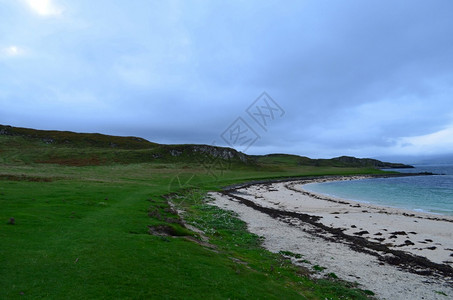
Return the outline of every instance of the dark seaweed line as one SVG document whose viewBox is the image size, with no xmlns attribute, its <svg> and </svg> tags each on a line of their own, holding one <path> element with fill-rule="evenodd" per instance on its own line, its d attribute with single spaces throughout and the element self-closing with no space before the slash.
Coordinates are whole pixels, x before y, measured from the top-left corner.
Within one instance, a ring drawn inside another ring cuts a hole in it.
<svg viewBox="0 0 453 300">
<path fill-rule="evenodd" d="M 329 227 L 319 222 L 322 217 L 308 215 L 308 214 L 285 211 L 261 206 L 252 201 L 233 194 L 237 188 L 227 190 L 223 190 L 222 194 L 235 199 L 246 206 L 258 211 L 266 214 L 275 219 L 280 220 L 281 218 L 288 217 L 294 218 L 323 230 L 331 234 L 336 238 L 331 241 L 340 242 L 347 241 L 349 246 L 355 251 L 370 254 L 376 256 L 380 260 L 386 262 L 391 265 L 396 265 L 412 273 L 423 275 L 429 275 L 440 274 L 446 277 L 453 278 L 453 268 L 444 264 L 438 264 L 431 261 L 424 257 L 410 254 L 400 250 L 394 250 L 380 243 L 370 241 L 362 237 L 353 236 L 345 234 L 342 229 Z M 377 251 L 392 255 L 394 256 L 383 256 L 373 251 Z M 426 269 L 422 271 L 415 270 L 416 267 Z M 321 235 L 319 236 L 329 240 L 329 238 Z"/>
</svg>

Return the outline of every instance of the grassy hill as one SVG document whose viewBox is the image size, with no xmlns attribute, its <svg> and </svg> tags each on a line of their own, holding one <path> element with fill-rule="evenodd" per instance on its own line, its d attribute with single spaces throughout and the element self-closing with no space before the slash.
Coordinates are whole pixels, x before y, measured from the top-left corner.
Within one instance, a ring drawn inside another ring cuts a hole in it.
<svg viewBox="0 0 453 300">
<path fill-rule="evenodd" d="M 257 156 L 253 156 L 257 162 L 265 165 L 288 166 L 303 166 L 332 167 L 337 167 L 378 168 L 386 169 L 399 168 L 413 168 L 413 166 L 397 163 L 383 162 L 375 159 L 365 158 L 357 158 L 348 156 L 344 156 L 328 159 L 312 159 L 307 157 L 294 155 L 282 154 L 268 154 L 270 155 Z"/>
<path fill-rule="evenodd" d="M 218 158 L 232 163 L 245 164 L 253 163 L 249 157 L 233 149 L 202 145 L 164 145 L 150 142 L 144 139 L 136 137 L 121 137 L 98 134 L 91 134 L 60 131 L 45 131 L 13 127 L 0 125 L 0 150 L 2 154 L 1 158 L 4 163 L 12 162 L 56 164 L 70 166 L 80 166 L 141 163 L 198 162 Z"/>
<path fill-rule="evenodd" d="M 66 131 L 57 131 L 39 130 L 1 125 L 0 126 L 0 135 L 12 137 L 20 137 L 31 142 L 33 141 L 51 145 L 65 146 L 69 146 L 72 148 L 83 148 L 87 147 L 106 148 L 129 149 L 147 149 L 155 147 L 158 144 L 152 143 L 142 138 L 132 137 L 122 137 L 106 135 L 95 133 L 78 133 Z"/>
<path fill-rule="evenodd" d="M 27 163 L 47 163 L 73 166 L 106 165 L 116 163 L 124 164 L 137 163 L 157 163 L 180 162 L 201 164 L 210 161 L 219 160 L 236 165 L 259 167 L 267 169 L 299 167 L 299 166 L 373 168 L 398 168 L 411 167 L 406 165 L 383 162 L 372 159 L 361 159 L 345 156 L 329 159 L 312 159 L 302 156 L 283 154 L 273 154 L 258 156 L 247 155 L 231 148 L 206 145 L 165 145 L 150 142 L 142 138 L 134 137 L 122 137 L 106 135 L 95 133 L 77 133 L 65 131 L 52 131 L 38 130 L 0 125 L 0 146 L 3 162 L 13 161 L 18 162 L 22 160 Z"/>
<path fill-rule="evenodd" d="M 335 174 L 357 174 L 382 172 L 367 164 L 360 168 L 343 161 L 321 161 L 318 165 L 308 158 L 288 155 L 249 156 L 228 148 L 199 145 L 160 145 L 138 138 L 27 129 L 0 126 L 0 298 L 91 299 L 95 298 L 238 299 L 262 298 L 275 299 L 366 299 L 370 293 L 359 290 L 353 283 L 346 283 L 332 277 L 315 280 L 308 276 L 315 269 L 303 269 L 293 266 L 281 255 L 268 252 L 261 247 L 261 238 L 248 232 L 246 225 L 233 214 L 206 204 L 204 198 L 206 192 L 219 189 L 223 186 L 258 179 Z M 185 221 L 203 231 L 203 235 L 188 228 L 174 208 L 183 209 Z"/>
</svg>

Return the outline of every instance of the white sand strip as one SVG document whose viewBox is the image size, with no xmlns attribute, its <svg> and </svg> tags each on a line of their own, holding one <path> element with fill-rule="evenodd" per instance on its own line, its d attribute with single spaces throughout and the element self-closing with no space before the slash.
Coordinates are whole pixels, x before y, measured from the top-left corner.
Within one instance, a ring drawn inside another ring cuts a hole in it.
<svg viewBox="0 0 453 300">
<path fill-rule="evenodd" d="M 424 273 L 427 269 L 410 266 L 388 264 L 382 257 L 393 256 L 370 248 L 361 247 L 367 251 L 358 251 L 353 239 L 342 240 L 333 234 L 291 216 L 275 217 L 238 202 L 238 198 L 226 196 L 219 193 L 210 193 L 214 205 L 236 212 L 248 225 L 250 231 L 265 238 L 264 247 L 274 252 L 289 251 L 303 255 L 302 259 L 293 259 L 293 262 L 311 268 L 316 265 L 327 268 L 320 275 L 333 272 L 342 279 L 359 283 L 361 288 L 372 290 L 380 299 L 446 299 L 453 298 L 453 286 L 452 279 L 441 272 L 434 272 L 430 275 L 420 275 L 409 271 L 417 270 Z M 453 217 L 444 217 L 358 203 L 348 200 L 337 199 L 308 193 L 302 189 L 302 184 L 309 182 L 303 181 L 284 183 L 260 184 L 238 189 L 232 194 L 244 199 L 249 200 L 260 207 L 264 207 L 281 211 L 301 213 L 319 217 L 318 223 L 331 228 L 341 228 L 345 235 L 355 237 L 360 236 L 379 245 L 386 245 L 389 249 L 424 257 L 439 265 L 453 265 Z"/>
</svg>

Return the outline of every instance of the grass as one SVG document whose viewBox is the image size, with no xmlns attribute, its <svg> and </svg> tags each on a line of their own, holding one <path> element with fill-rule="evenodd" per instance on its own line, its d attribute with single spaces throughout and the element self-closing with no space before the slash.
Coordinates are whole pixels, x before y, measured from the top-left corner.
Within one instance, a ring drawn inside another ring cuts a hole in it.
<svg viewBox="0 0 453 300">
<path fill-rule="evenodd" d="M 215 176 L 208 174 L 204 168 L 188 159 L 131 162 L 126 154 L 123 161 L 115 162 L 108 155 L 121 157 L 121 151 L 128 151 L 139 157 L 149 150 L 114 150 L 95 147 L 50 147 L 41 142 L 27 141 L 20 137 L 0 137 L 0 299 L 26 298 L 71 299 L 116 298 L 215 299 L 247 299 L 252 298 L 283 299 L 366 299 L 368 294 L 336 279 L 313 280 L 306 277 L 310 271 L 293 266 L 285 256 L 300 257 L 304 254 L 284 253 L 280 254 L 270 253 L 261 247 L 261 238 L 248 232 L 245 224 L 234 214 L 206 204 L 203 199 L 206 190 L 217 190 L 223 186 L 256 179 L 335 174 L 358 174 L 379 172 L 373 169 L 303 166 L 272 167 L 268 166 L 233 164 L 231 168 L 222 172 L 215 170 Z M 48 151 L 76 161 L 85 155 L 96 155 L 109 163 L 74 166 L 55 163 L 40 163 L 35 160 Z M 209 244 L 203 243 L 197 233 L 186 229 L 164 196 L 171 193 L 178 196 L 172 201 L 184 209 L 187 222 L 201 229 L 209 239 Z M 14 217 L 14 225 L 9 224 Z"/>
<path fill-rule="evenodd" d="M 314 270 L 322 272 L 320 271 L 322 271 L 326 269 L 325 267 L 322 267 L 318 265 L 314 265 L 313 268 Z"/>
<path fill-rule="evenodd" d="M 440 295 L 447 296 L 448 296 L 445 292 L 439 291 L 435 291 L 435 293 Z"/>
</svg>

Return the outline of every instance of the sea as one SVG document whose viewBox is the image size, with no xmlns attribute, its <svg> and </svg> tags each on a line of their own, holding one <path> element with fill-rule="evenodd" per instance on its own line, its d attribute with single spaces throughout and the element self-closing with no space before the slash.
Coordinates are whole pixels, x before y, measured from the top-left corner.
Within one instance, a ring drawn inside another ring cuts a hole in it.
<svg viewBox="0 0 453 300">
<path fill-rule="evenodd" d="M 338 181 L 322 183 L 313 183 L 302 186 L 305 190 L 320 194 L 372 204 L 434 214 L 453 216 L 453 164 L 443 165 L 414 165 L 415 168 L 409 169 L 391 169 L 391 171 L 397 171 L 403 173 L 415 173 L 428 172 L 440 175 L 427 175 L 389 178 L 375 178 L 345 181 Z"/>
</svg>

